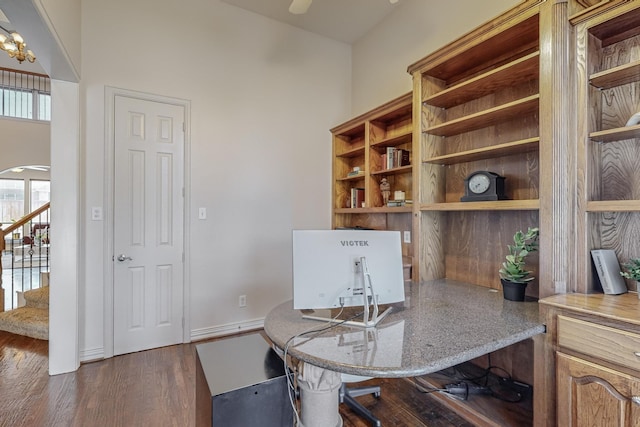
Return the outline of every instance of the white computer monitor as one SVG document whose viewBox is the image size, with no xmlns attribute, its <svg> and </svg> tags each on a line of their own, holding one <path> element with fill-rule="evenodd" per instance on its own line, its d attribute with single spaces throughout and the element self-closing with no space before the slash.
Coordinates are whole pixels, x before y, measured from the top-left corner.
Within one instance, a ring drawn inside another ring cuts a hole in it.
<svg viewBox="0 0 640 427">
<path fill-rule="evenodd" d="M 374 309 L 377 318 L 377 304 L 389 304 L 404 301 L 404 281 L 400 231 L 360 230 L 293 230 L 293 285 L 294 309 L 326 309 L 362 306 L 368 316 L 368 304 L 364 304 L 366 294 L 370 304 L 376 304 Z"/>
</svg>

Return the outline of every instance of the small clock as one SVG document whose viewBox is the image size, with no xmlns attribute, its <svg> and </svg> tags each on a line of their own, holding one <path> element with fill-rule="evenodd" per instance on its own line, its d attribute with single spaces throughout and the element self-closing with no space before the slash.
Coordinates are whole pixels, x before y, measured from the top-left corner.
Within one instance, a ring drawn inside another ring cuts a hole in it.
<svg viewBox="0 0 640 427">
<path fill-rule="evenodd" d="M 462 202 L 473 201 L 485 201 L 506 200 L 505 189 L 504 182 L 505 178 L 495 173 L 487 171 L 477 171 L 470 174 L 465 180 L 465 194 L 461 199 Z"/>
</svg>

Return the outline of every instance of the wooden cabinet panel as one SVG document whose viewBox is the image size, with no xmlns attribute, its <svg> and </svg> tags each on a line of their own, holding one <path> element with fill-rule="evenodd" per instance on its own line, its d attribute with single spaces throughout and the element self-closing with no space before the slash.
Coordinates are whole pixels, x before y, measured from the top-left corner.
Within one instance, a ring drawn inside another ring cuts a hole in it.
<svg viewBox="0 0 640 427">
<path fill-rule="evenodd" d="M 630 427 L 640 427 L 640 406 L 637 401 L 640 397 L 640 379 L 631 376 L 620 372 L 561 353 L 557 353 L 557 421 L 559 426 L 567 426 L 578 427 L 587 426 Z"/>
<path fill-rule="evenodd" d="M 624 331 L 619 329 L 560 315 L 557 321 L 557 344 L 562 348 L 573 350 L 587 355 L 609 361 L 619 365 L 640 371 L 640 334 Z"/>
</svg>

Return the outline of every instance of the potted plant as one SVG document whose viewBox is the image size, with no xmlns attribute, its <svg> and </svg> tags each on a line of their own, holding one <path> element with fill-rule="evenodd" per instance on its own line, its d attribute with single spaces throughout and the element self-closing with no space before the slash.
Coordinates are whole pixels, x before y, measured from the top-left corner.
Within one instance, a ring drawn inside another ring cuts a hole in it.
<svg viewBox="0 0 640 427">
<path fill-rule="evenodd" d="M 632 258 L 626 263 L 622 264 L 622 267 L 627 271 L 621 271 L 620 274 L 624 277 L 636 281 L 636 289 L 638 293 L 638 297 L 640 298 L 640 258 Z"/>
<path fill-rule="evenodd" d="M 525 292 L 528 282 L 535 278 L 530 276 L 531 272 L 525 269 L 525 259 L 530 253 L 538 250 L 538 244 L 539 228 L 533 228 L 529 227 L 526 233 L 518 230 L 514 235 L 514 245 L 507 245 L 509 251 L 499 271 L 503 290 L 504 299 L 515 301 L 524 301 L 525 297 Z"/>
</svg>

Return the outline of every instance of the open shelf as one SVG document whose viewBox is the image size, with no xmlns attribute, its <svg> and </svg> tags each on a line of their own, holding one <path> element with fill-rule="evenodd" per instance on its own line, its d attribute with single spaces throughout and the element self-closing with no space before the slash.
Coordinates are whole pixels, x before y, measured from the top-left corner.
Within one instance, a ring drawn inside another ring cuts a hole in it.
<svg viewBox="0 0 640 427">
<path fill-rule="evenodd" d="M 492 201 L 470 202 L 458 202 L 436 203 L 421 204 L 420 209 L 422 211 L 469 211 L 492 210 L 517 211 L 526 210 L 539 210 L 539 199 L 533 199 L 531 200 L 504 200 Z"/>
<path fill-rule="evenodd" d="M 408 206 L 388 207 L 357 208 L 338 208 L 334 209 L 334 213 L 343 214 L 365 214 L 388 213 L 412 213 L 412 206 L 408 204 Z"/>
<path fill-rule="evenodd" d="M 385 127 L 396 122 L 404 120 L 406 118 L 410 118 L 412 114 L 412 109 L 413 107 L 411 102 L 405 104 L 401 98 L 394 105 L 393 103 L 388 106 L 387 112 L 383 112 L 370 121 L 375 125 Z"/>
<path fill-rule="evenodd" d="M 364 154 L 365 149 L 364 146 L 359 146 L 336 154 L 337 157 L 356 157 Z"/>
<path fill-rule="evenodd" d="M 587 211 L 590 212 L 628 212 L 626 211 L 640 212 L 640 200 L 607 200 L 605 201 L 591 201 L 587 202 Z"/>
<path fill-rule="evenodd" d="M 506 29 L 500 26 L 507 21 L 494 21 L 491 27 L 482 28 L 472 35 L 468 34 L 455 42 L 448 45 L 439 52 L 421 59 L 408 67 L 410 74 L 414 70 L 427 69 L 430 76 L 449 83 L 463 80 L 484 69 L 493 68 L 507 62 L 512 58 L 538 50 L 539 40 L 539 16 L 533 9 L 524 4 L 521 11 L 515 12 L 518 16 L 510 16 Z M 456 55 L 451 52 L 464 51 L 462 55 Z M 442 60 L 440 56 L 446 56 L 446 60 Z"/>
<path fill-rule="evenodd" d="M 349 176 L 337 178 L 337 181 L 355 181 L 359 179 L 363 179 L 365 177 L 365 173 L 360 173 L 360 174 L 352 176 Z"/>
<path fill-rule="evenodd" d="M 606 130 L 593 132 L 589 134 L 590 139 L 597 142 L 612 142 L 636 138 L 640 138 L 640 125 L 633 125 L 635 126 L 630 126 Z"/>
<path fill-rule="evenodd" d="M 457 119 L 453 120 L 425 129 L 424 133 L 441 136 L 451 136 L 494 125 L 520 116 L 534 113 L 538 111 L 539 105 L 539 93 L 528 97 L 511 102 L 489 109 Z"/>
<path fill-rule="evenodd" d="M 626 84 L 638 81 L 640 74 L 640 61 L 636 61 L 631 63 L 619 66 L 597 73 L 591 74 L 589 81 L 591 85 L 600 89 L 607 89 Z"/>
<path fill-rule="evenodd" d="M 371 175 L 392 175 L 406 173 L 410 173 L 412 172 L 412 168 L 411 164 L 406 166 L 399 167 L 397 168 L 387 169 L 371 172 Z"/>
<path fill-rule="evenodd" d="M 519 402 L 509 402 L 497 398 L 491 395 L 472 394 L 464 401 L 447 393 L 437 392 L 431 392 L 430 395 L 444 405 L 476 425 L 493 426 L 525 427 L 533 425 L 533 405 L 532 396 L 528 395 Z M 423 388 L 427 391 L 444 389 L 446 384 L 458 383 L 465 378 L 483 378 L 484 370 L 474 365 L 470 362 L 466 362 L 451 369 L 417 377 L 410 381 L 415 381 L 416 385 Z M 499 383 L 498 377 L 492 373 L 490 383 L 495 384 Z M 466 374 L 452 377 L 450 373 L 456 373 L 459 369 Z M 504 398 L 516 396 L 512 393 L 506 394 Z M 499 386 L 493 387 L 499 392 Z"/>
<path fill-rule="evenodd" d="M 536 151 L 539 147 L 539 137 L 527 139 L 501 144 L 445 155 L 432 157 L 423 161 L 423 163 L 428 163 L 446 165 L 456 164 L 507 156 L 527 152 Z"/>
<path fill-rule="evenodd" d="M 398 135 L 375 142 L 374 142 L 369 145 L 373 148 L 379 148 L 392 147 L 408 143 L 410 143 L 412 139 L 412 129 L 410 129 Z"/>
<path fill-rule="evenodd" d="M 514 86 L 520 83 L 536 79 L 539 73 L 539 52 L 535 52 L 469 80 L 451 87 L 424 99 L 424 104 L 430 105 L 443 108 L 447 108 L 458 105 L 494 92 L 495 90 L 508 86 Z"/>
</svg>

